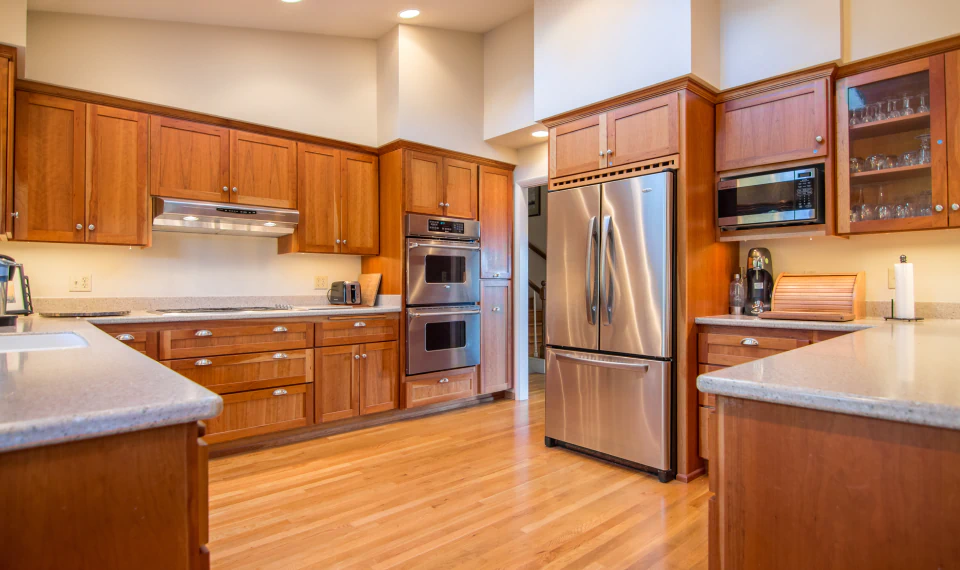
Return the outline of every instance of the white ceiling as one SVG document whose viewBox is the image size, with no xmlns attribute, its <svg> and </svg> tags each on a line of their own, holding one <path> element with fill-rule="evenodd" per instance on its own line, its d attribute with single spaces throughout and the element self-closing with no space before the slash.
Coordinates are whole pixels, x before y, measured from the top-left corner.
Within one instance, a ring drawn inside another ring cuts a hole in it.
<svg viewBox="0 0 960 570">
<path fill-rule="evenodd" d="M 304 0 L 295 4 L 284 3 L 279 0 L 28 0 L 28 10 L 35 10 L 182 22 L 310 33 L 365 38 L 379 38 L 399 22 L 452 30 L 484 33 L 533 8 L 533 0 Z M 413 20 L 401 20 L 396 13 L 407 8 L 418 8 L 422 14 Z"/>
</svg>

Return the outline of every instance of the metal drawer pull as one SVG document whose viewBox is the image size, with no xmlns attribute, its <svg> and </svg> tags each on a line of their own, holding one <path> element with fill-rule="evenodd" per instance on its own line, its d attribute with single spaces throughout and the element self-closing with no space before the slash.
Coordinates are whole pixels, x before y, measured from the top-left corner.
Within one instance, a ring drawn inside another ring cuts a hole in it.
<svg viewBox="0 0 960 570">
<path fill-rule="evenodd" d="M 207 366 L 212 365 L 212 361 L 208 359 L 200 359 L 196 361 L 195 361 L 194 365 L 197 366 Z"/>
<path fill-rule="evenodd" d="M 367 357 L 367 356 L 365 353 L 360 356 L 364 359 L 368 358 Z"/>
<path fill-rule="evenodd" d="M 288 393 L 286 389 L 279 388 L 281 389 L 277 389 L 272 392 L 273 396 L 280 396 L 287 395 Z"/>
<path fill-rule="evenodd" d="M 115 337 L 117 340 L 122 341 L 131 341 L 135 340 L 135 339 L 134 335 L 125 333 L 124 334 L 120 334 Z"/>
<path fill-rule="evenodd" d="M 202 337 L 214 336 L 213 335 L 213 333 L 209 330 L 199 330 L 195 332 L 195 336 Z"/>
<path fill-rule="evenodd" d="M 439 383 L 447 383 L 449 382 L 449 378 L 444 377 L 444 378 L 439 379 Z"/>
<path fill-rule="evenodd" d="M 281 333 L 288 332 L 287 328 L 283 326 L 278 326 L 273 328 L 273 332 L 276 333 Z"/>
<path fill-rule="evenodd" d="M 288 357 L 289 356 L 285 353 L 280 352 L 273 354 L 272 358 L 277 359 L 287 359 Z"/>
<path fill-rule="evenodd" d="M 741 346 L 742 345 L 749 346 L 759 346 L 760 342 L 753 338 L 745 338 L 740 341 Z"/>
<path fill-rule="evenodd" d="M 354 327 L 365 327 L 367 326 L 365 322 L 359 321 L 354 323 Z"/>
</svg>

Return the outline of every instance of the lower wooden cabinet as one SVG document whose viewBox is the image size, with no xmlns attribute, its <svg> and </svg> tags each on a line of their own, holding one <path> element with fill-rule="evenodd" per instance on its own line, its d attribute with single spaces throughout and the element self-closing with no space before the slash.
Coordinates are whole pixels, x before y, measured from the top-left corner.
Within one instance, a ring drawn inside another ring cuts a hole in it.
<svg viewBox="0 0 960 570">
<path fill-rule="evenodd" d="M 512 371 L 513 367 L 512 307 L 511 280 L 481 280 L 481 359 L 479 393 L 484 394 L 507 390 L 513 387 Z"/>
<path fill-rule="evenodd" d="M 221 414 L 207 422 L 207 434 L 204 439 L 209 443 L 218 443 L 224 441 L 301 427 L 313 424 L 313 384 L 301 384 L 285 387 L 241 392 L 223 395 L 223 410 Z"/>
<path fill-rule="evenodd" d="M 477 394 L 477 376 L 476 367 L 437 372 L 420 375 L 404 382 L 405 407 L 410 408 L 469 397 Z"/>
<path fill-rule="evenodd" d="M 398 342 L 388 342 L 359 344 L 320 348 L 316 349 L 316 382 L 315 415 L 319 423 L 333 421 L 395 409 L 398 405 L 399 359 Z"/>
</svg>

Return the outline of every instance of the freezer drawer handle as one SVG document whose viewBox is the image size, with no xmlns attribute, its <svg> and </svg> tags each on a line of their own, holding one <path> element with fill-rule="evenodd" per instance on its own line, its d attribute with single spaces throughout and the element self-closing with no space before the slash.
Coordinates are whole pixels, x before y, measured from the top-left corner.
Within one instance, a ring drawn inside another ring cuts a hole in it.
<svg viewBox="0 0 960 570">
<path fill-rule="evenodd" d="M 742 345 L 749 346 L 759 346 L 759 341 L 753 338 L 745 338 L 740 341 L 741 346 Z"/>
<path fill-rule="evenodd" d="M 597 313 L 597 273 L 595 267 L 595 254 L 598 238 L 597 217 L 593 216 L 590 220 L 590 227 L 588 236 L 585 268 L 585 299 L 588 323 L 591 325 L 596 325 Z"/>
<path fill-rule="evenodd" d="M 599 360 L 577 357 L 565 354 L 559 353 L 556 356 L 558 360 L 565 360 L 592 365 L 600 367 L 621 369 L 628 370 L 649 370 L 649 364 L 643 363 L 621 362 Z"/>
</svg>

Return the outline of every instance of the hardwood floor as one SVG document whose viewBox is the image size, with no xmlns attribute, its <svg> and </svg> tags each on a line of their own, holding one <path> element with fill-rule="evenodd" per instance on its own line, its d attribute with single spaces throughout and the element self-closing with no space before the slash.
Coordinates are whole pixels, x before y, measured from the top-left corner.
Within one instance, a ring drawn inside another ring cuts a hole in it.
<svg viewBox="0 0 960 570">
<path fill-rule="evenodd" d="M 707 568 L 707 478 L 661 485 L 655 477 L 543 444 L 543 376 L 532 376 L 529 402 L 505 400 L 448 413 L 212 461 L 210 465 L 210 547 L 214 569 L 372 568 L 578 568 Z"/>
</svg>

